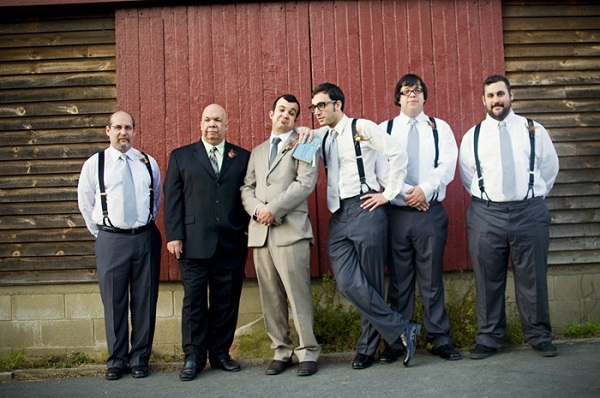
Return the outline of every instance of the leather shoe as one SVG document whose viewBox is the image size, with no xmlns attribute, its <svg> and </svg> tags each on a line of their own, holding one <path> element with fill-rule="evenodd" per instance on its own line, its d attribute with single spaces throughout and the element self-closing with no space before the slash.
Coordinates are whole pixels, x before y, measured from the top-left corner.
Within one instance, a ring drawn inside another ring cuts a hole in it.
<svg viewBox="0 0 600 398">
<path fill-rule="evenodd" d="M 493 348 L 482 344 L 476 344 L 476 345 L 470 352 L 470 358 L 473 359 L 484 359 L 497 352 L 498 350 L 497 348 Z"/>
<path fill-rule="evenodd" d="M 536 350 L 540 356 L 545 357 L 553 357 L 557 356 L 558 352 L 556 347 L 552 344 L 549 342 L 543 342 L 533 346 L 534 350 Z"/>
<path fill-rule="evenodd" d="M 357 354 L 352 362 L 352 368 L 355 369 L 365 369 L 371 366 L 374 361 L 374 357 L 372 356 L 367 355 L 363 354 Z"/>
<path fill-rule="evenodd" d="M 388 345 L 386 345 L 384 350 L 381 354 L 378 360 L 379 363 L 386 364 L 390 364 L 396 362 L 398 358 L 404 354 L 404 350 L 397 350 Z"/>
<path fill-rule="evenodd" d="M 461 355 L 455 350 L 453 348 L 446 344 L 436 348 L 433 348 L 430 352 L 434 355 L 440 356 L 441 358 L 452 361 L 455 360 L 459 360 L 461 359 Z"/>
<path fill-rule="evenodd" d="M 299 366 L 297 374 L 299 376 L 309 376 L 314 374 L 317 373 L 318 369 L 317 362 L 313 361 L 303 361 L 299 363 Z"/>
<path fill-rule="evenodd" d="M 189 360 L 185 361 L 183 369 L 181 371 L 179 376 L 181 381 L 190 381 L 194 379 L 197 376 L 198 370 L 197 362 Z"/>
<path fill-rule="evenodd" d="M 149 373 L 149 368 L 146 366 L 133 366 L 131 370 L 133 379 L 134 378 L 144 378 L 148 376 L 150 372 Z"/>
<path fill-rule="evenodd" d="M 270 364 L 265 373 L 268 375 L 277 375 L 283 372 L 288 368 L 292 366 L 292 360 L 290 359 L 286 361 L 278 360 L 273 360 Z"/>
<path fill-rule="evenodd" d="M 107 380 L 118 380 L 122 378 L 123 374 L 123 369 L 115 367 L 111 367 L 113 368 L 108 368 L 105 374 L 106 381 Z"/>
<path fill-rule="evenodd" d="M 416 351 L 417 339 L 421 329 L 421 325 L 415 322 L 409 321 L 405 331 L 401 336 L 401 341 L 405 351 L 405 356 L 403 360 L 404 366 L 408 366 L 410 361 L 414 355 L 415 351 Z"/>
<path fill-rule="evenodd" d="M 225 371 L 232 372 L 236 372 L 241 370 L 241 366 L 238 362 L 233 360 L 230 358 L 222 358 L 215 362 L 211 362 L 211 367 L 215 369 L 221 369 Z"/>
</svg>

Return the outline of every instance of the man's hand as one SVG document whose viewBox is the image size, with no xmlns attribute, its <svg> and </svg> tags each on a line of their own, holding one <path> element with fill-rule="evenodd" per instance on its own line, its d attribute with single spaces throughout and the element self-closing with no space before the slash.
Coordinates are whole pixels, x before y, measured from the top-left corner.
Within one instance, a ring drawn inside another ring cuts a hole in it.
<svg viewBox="0 0 600 398">
<path fill-rule="evenodd" d="M 302 143 L 308 142 L 312 142 L 313 137 L 314 133 L 314 130 L 304 126 L 301 127 L 297 129 L 299 136 L 299 142 Z"/>
<path fill-rule="evenodd" d="M 175 240 L 167 243 L 167 248 L 170 253 L 175 255 L 177 259 L 179 259 L 183 251 L 183 244 L 181 240 Z"/>
<path fill-rule="evenodd" d="M 257 207 L 255 212 L 256 220 L 260 223 L 266 226 L 276 225 L 278 224 L 275 219 L 266 205 L 262 204 Z"/>
<path fill-rule="evenodd" d="M 362 208 L 370 211 L 374 211 L 378 207 L 386 204 L 390 201 L 384 197 L 382 193 L 372 193 L 370 194 L 366 194 L 360 197 L 360 199 L 365 201 L 359 206 Z"/>
<path fill-rule="evenodd" d="M 419 186 L 411 187 L 407 192 L 407 196 L 405 197 L 405 201 L 407 205 L 421 211 L 427 211 L 430 206 L 427 200 L 423 191 Z"/>
</svg>

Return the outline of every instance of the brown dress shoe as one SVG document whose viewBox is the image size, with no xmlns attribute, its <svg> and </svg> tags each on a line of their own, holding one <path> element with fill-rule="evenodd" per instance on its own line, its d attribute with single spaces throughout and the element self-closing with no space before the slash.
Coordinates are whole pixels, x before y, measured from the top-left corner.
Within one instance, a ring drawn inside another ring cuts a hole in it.
<svg viewBox="0 0 600 398">
<path fill-rule="evenodd" d="M 283 372 L 288 368 L 292 366 L 292 361 L 290 358 L 288 361 L 274 360 L 271 363 L 267 369 L 265 373 L 268 375 L 277 375 Z"/>
</svg>

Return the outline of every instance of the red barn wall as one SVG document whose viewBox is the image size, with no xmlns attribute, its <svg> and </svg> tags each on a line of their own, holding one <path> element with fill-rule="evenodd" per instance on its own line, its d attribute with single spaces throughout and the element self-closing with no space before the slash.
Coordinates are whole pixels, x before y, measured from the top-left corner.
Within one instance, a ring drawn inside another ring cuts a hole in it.
<svg viewBox="0 0 600 398">
<path fill-rule="evenodd" d="M 435 0 L 417 1 L 349 1 L 260 3 L 120 9 L 115 14 L 118 107 L 134 113 L 140 130 L 138 146 L 156 157 L 164 176 L 171 149 L 199 140 L 199 119 L 204 106 L 214 102 L 224 105 L 229 115 L 228 140 L 249 149 L 268 138 L 270 131 L 268 112 L 275 97 L 286 92 L 294 93 L 303 105 L 298 125 L 314 126 L 308 107 L 311 87 L 326 81 L 338 84 L 346 95 L 346 113 L 351 117 L 364 117 L 379 123 L 398 114 L 393 102 L 393 89 L 400 76 L 410 72 L 421 75 L 428 85 L 430 96 L 425 106 L 425 113 L 446 120 L 451 126 L 459 143 L 464 132 L 484 116 L 481 98 L 481 83 L 488 74 L 504 72 L 504 62 L 501 1 L 497 0 L 474 2 Z M 450 218 L 449 233 L 444 266 L 446 270 L 465 269 L 469 266 L 464 215 L 469 199 L 462 188 L 458 172 L 444 202 Z M 327 227 L 329 216 L 326 206 L 326 184 L 323 171 L 310 202 L 310 210 L 317 243 L 312 249 L 311 268 L 314 276 L 329 270 L 326 252 Z M 177 262 L 164 250 L 162 280 L 179 279 Z M 246 275 L 254 276 L 250 255 Z"/>
</svg>

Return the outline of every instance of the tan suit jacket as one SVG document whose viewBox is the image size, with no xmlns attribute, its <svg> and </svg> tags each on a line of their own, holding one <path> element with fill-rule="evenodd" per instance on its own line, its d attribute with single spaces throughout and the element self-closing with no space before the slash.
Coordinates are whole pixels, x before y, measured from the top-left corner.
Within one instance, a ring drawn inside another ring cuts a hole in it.
<svg viewBox="0 0 600 398">
<path fill-rule="evenodd" d="M 294 146 L 298 139 L 298 134 L 294 131 L 284 144 L 284 150 L 279 152 L 269 169 L 268 160 L 270 149 L 270 139 L 259 145 L 252 151 L 243 185 L 241 189 L 242 203 L 249 215 L 253 216 L 257 206 L 265 203 L 280 225 L 268 227 L 251 218 L 249 226 L 248 235 L 248 247 L 263 247 L 266 243 L 267 235 L 271 233 L 271 241 L 278 246 L 287 246 L 303 239 L 309 239 L 312 244 L 313 234 L 308 213 L 308 198 L 314 189 L 318 175 L 318 158 L 314 165 L 292 158 Z"/>
</svg>

